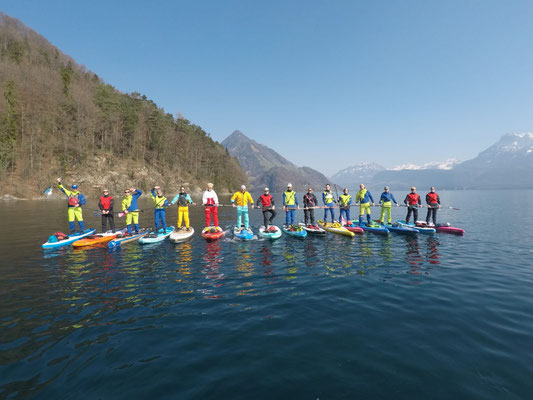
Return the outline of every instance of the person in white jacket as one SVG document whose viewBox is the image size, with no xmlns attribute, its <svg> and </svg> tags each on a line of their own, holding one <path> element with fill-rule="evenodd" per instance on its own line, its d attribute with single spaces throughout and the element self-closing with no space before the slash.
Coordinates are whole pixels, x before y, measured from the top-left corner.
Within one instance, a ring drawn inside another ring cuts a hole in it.
<svg viewBox="0 0 533 400">
<path fill-rule="evenodd" d="M 206 192 L 205 190 L 202 197 L 202 204 L 205 208 L 205 215 L 206 227 L 210 227 L 211 217 L 212 216 L 215 227 L 218 227 L 218 209 L 219 203 L 218 198 L 216 193 L 213 189 L 213 183 L 208 183 Z"/>
</svg>

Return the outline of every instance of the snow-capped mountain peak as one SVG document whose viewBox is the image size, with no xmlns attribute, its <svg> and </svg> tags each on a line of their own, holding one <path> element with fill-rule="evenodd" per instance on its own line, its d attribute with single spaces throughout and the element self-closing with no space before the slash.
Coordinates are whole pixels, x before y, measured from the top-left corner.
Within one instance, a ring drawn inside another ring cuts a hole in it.
<svg viewBox="0 0 533 400">
<path fill-rule="evenodd" d="M 527 132 L 525 133 L 513 133 L 505 135 L 501 138 L 499 142 L 494 145 L 494 149 L 498 151 L 511 152 L 523 151 L 528 152 L 533 149 L 533 133 Z"/>
<path fill-rule="evenodd" d="M 443 162 L 430 162 L 420 165 L 410 163 L 398 165 L 388 169 L 394 171 L 407 170 L 421 170 L 430 169 L 449 170 L 453 169 L 456 165 L 460 163 L 460 161 L 454 158 L 450 158 Z"/>
</svg>

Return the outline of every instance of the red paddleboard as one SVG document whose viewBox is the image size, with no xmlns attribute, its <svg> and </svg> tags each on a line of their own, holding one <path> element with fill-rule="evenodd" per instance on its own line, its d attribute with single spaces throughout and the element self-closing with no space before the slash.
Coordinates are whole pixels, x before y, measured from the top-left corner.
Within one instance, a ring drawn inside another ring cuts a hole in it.
<svg viewBox="0 0 533 400">
<path fill-rule="evenodd" d="M 437 226 L 434 228 L 438 231 L 437 232 L 449 233 L 452 234 L 462 235 L 466 232 L 463 229 L 451 226 Z"/>
<path fill-rule="evenodd" d="M 343 225 L 343 227 L 351 232 L 356 233 L 361 233 L 361 235 L 364 231 L 361 227 L 355 226 Z"/>
<path fill-rule="evenodd" d="M 224 231 L 219 227 L 215 227 L 211 226 L 203 229 L 201 234 L 204 239 L 208 241 L 213 241 L 217 240 L 223 236 L 224 235 Z"/>
</svg>

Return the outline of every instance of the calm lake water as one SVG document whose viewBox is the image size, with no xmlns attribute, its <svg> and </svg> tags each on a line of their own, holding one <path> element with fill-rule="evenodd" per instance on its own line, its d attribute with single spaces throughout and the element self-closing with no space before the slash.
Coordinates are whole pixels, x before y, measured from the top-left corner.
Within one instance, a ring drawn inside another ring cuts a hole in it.
<svg viewBox="0 0 533 400">
<path fill-rule="evenodd" d="M 533 399 L 533 191 L 440 192 L 443 204 L 459 207 L 461 211 L 441 210 L 438 219 L 467 229 L 464 237 L 444 234 L 414 236 L 365 234 L 351 239 L 331 234 L 302 240 L 285 236 L 274 242 L 259 240 L 236 242 L 229 233 L 219 242 L 207 243 L 198 235 L 184 244 L 165 243 L 147 246 L 132 243 L 110 252 L 106 247 L 79 251 L 70 247 L 44 252 L 40 246 L 53 231 L 67 230 L 65 200 L 0 202 L 0 294 L 0 398 L 122 399 L 153 398 L 210 399 Z M 234 223 L 235 209 L 221 208 L 221 225 L 227 229 Z M 191 209 L 192 224 L 201 230 L 204 213 L 198 206 Z M 99 219 L 87 210 L 83 213 L 89 226 L 99 227 Z M 250 211 L 255 232 L 261 223 L 261 211 Z M 143 212 L 140 225 L 152 226 L 153 213 Z M 175 224 L 176 208 L 167 212 L 167 223 Z M 395 218 L 405 217 L 405 208 L 393 209 Z"/>
</svg>

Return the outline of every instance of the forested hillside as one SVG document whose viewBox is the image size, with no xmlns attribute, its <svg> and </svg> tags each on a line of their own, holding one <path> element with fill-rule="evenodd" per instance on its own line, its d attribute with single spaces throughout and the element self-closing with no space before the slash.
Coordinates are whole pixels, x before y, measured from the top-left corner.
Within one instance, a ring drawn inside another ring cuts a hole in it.
<svg viewBox="0 0 533 400">
<path fill-rule="evenodd" d="M 208 181 L 213 181 L 219 191 L 234 189 L 248 180 L 236 159 L 230 156 L 223 146 L 214 141 L 198 126 L 181 117 L 166 113 L 152 101 L 138 93 L 124 94 L 104 82 L 95 74 L 62 53 L 45 39 L 15 19 L 0 13 L 0 181 L 2 192 L 22 196 L 35 197 L 59 175 L 68 183 L 74 181 L 82 183 L 84 192 L 96 192 L 104 185 L 113 190 L 119 190 L 128 185 L 135 185 L 145 189 L 156 183 L 173 190 L 183 183 L 193 186 L 202 186 Z"/>
</svg>

